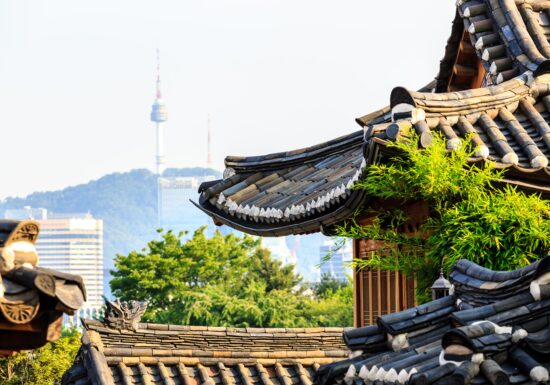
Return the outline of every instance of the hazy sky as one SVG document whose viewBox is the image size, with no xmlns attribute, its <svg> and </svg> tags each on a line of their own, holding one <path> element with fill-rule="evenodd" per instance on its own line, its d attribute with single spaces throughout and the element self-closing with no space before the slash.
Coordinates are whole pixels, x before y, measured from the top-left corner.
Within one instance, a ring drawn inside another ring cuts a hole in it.
<svg viewBox="0 0 550 385">
<path fill-rule="evenodd" d="M 207 114 L 211 115 L 213 159 L 217 168 L 222 169 L 224 155 L 257 155 L 309 146 L 358 129 L 353 119 L 389 104 L 390 90 L 396 86 L 419 88 L 435 77 L 450 30 L 455 8 L 452 0 L 333 1 L 313 0 L 196 0 L 152 1 L 0 0 L 0 103 L 2 186 L 0 198 L 59 188 L 86 182 L 111 172 L 154 167 L 155 131 L 148 119 L 155 85 L 155 48 L 160 46 L 163 92 L 169 114 L 166 130 L 166 157 L 168 167 L 204 166 L 206 162 L 206 138 Z"/>
</svg>

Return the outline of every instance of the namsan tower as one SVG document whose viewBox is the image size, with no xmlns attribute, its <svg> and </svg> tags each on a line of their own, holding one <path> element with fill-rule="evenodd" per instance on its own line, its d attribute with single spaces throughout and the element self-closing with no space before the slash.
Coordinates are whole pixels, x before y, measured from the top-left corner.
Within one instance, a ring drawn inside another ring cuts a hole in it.
<svg viewBox="0 0 550 385">
<path fill-rule="evenodd" d="M 156 138 L 157 142 L 156 155 L 156 174 L 161 176 L 165 168 L 164 145 L 164 127 L 163 123 L 167 121 L 167 108 L 163 101 L 161 92 L 160 69 L 160 58 L 159 51 L 157 48 L 157 70 L 156 93 L 156 97 L 153 103 L 150 115 L 150 120 L 155 123 L 156 129 Z"/>
</svg>

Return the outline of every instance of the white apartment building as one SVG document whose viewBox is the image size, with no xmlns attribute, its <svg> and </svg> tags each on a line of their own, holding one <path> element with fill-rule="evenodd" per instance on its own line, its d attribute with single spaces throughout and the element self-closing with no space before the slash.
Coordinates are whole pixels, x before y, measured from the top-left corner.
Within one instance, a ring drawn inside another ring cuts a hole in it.
<svg viewBox="0 0 550 385">
<path fill-rule="evenodd" d="M 194 206 L 189 200 L 198 201 L 198 188 L 202 182 L 214 180 L 215 176 L 204 176 L 200 177 L 159 177 L 158 182 L 158 204 L 158 217 L 159 226 L 165 230 L 172 230 L 176 232 L 186 230 L 190 232 L 188 237 L 192 236 L 193 232 L 200 227 L 208 225 L 212 228 L 212 223 L 209 217 Z"/>
</svg>

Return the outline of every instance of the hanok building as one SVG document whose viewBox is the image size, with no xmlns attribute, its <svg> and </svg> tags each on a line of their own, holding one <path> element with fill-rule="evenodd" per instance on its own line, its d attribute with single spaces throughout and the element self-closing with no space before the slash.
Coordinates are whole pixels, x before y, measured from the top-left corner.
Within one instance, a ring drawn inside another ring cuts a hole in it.
<svg viewBox="0 0 550 385">
<path fill-rule="evenodd" d="M 219 224 L 224 224 L 247 233 L 263 236 L 279 236 L 320 232 L 329 235 L 358 209 L 388 207 L 389 202 L 368 196 L 364 191 L 351 188 L 355 181 L 366 176 L 365 167 L 376 162 L 387 162 L 392 155 L 387 143 L 395 140 L 406 130 L 414 128 L 419 137 L 419 146 L 430 145 L 433 131 L 443 133 L 450 151 L 460 145 L 462 137 L 470 136 L 477 149 L 470 162 L 474 164 L 492 161 L 498 169 L 507 169 L 503 183 L 550 197 L 550 125 L 550 1 L 537 0 L 459 0 L 451 32 L 437 78 L 418 92 L 397 86 L 390 94 L 389 106 L 356 119 L 362 130 L 307 148 L 261 156 L 243 157 L 227 156 L 224 179 L 201 184 L 198 206 Z M 397 272 L 364 270 L 355 272 L 355 321 L 357 326 L 373 324 L 377 317 L 414 306 L 414 281 Z M 429 207 L 422 202 L 402 207 L 409 219 L 403 228 L 403 233 L 414 233 L 429 216 Z M 365 239 L 354 241 L 354 258 L 364 258 L 382 245 L 378 241 Z M 371 218 L 364 217 L 358 222 L 367 224 Z"/>
<path fill-rule="evenodd" d="M 38 348 L 48 342 L 58 339 L 61 335 L 61 325 L 64 314 L 73 315 L 87 299 L 82 277 L 36 266 L 38 261 L 35 244 L 39 233 L 39 224 L 34 221 L 24 221 L 0 220 L 0 356 L 9 355 L 17 351 Z"/>
</svg>

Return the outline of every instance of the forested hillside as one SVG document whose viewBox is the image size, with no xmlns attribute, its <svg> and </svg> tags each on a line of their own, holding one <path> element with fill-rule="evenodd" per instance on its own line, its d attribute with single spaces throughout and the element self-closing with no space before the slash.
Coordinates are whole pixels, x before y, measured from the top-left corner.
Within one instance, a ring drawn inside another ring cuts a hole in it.
<svg viewBox="0 0 550 385">
<path fill-rule="evenodd" d="M 106 269 L 110 269 L 115 254 L 126 254 L 133 250 L 140 250 L 145 246 L 147 241 L 157 237 L 156 228 L 157 224 L 156 211 L 156 177 L 151 171 L 144 169 L 138 169 L 127 172 L 110 174 L 88 183 L 70 187 L 58 191 L 44 192 L 36 192 L 24 198 L 8 198 L 0 203 L 0 211 L 2 215 L 6 209 L 20 209 L 26 206 L 38 208 L 45 208 L 55 213 L 84 213 L 89 212 L 95 217 L 104 220 L 104 249 Z M 184 168 L 180 169 L 166 169 L 164 176 L 195 176 L 210 175 L 221 176 L 218 171 L 202 168 Z"/>
</svg>

